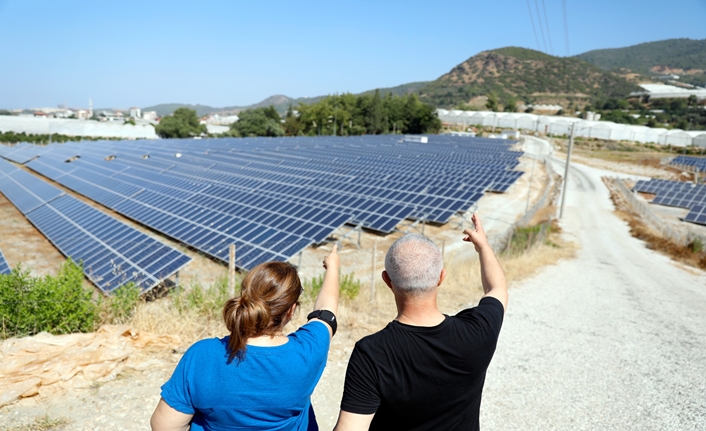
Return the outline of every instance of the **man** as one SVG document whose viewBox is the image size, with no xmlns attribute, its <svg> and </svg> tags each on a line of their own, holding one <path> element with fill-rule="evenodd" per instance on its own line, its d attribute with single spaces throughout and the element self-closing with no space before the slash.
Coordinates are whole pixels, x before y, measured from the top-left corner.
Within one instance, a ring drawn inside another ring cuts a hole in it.
<svg viewBox="0 0 706 431">
<path fill-rule="evenodd" d="M 481 397 L 486 371 L 494 352 L 507 302 L 507 289 L 504 274 L 489 244 L 479 218 L 473 215 L 474 229 L 464 229 L 464 241 L 473 243 L 480 259 L 482 284 L 485 294 L 477 307 L 464 310 L 453 316 L 446 316 L 439 311 L 437 304 L 437 290 L 446 276 L 440 251 L 433 242 L 419 235 L 407 235 L 397 240 L 387 253 L 382 278 L 394 294 L 398 316 L 382 330 L 357 342 L 348 365 L 341 408 L 335 431 L 380 430 L 478 430 Z"/>
</svg>

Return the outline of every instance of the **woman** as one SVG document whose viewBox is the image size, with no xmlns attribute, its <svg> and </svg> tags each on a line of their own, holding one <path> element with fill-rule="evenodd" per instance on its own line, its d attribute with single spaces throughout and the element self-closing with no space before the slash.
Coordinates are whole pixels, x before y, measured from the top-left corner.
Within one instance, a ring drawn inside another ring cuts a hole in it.
<svg viewBox="0 0 706 431">
<path fill-rule="evenodd" d="M 335 315 L 338 306 L 340 261 L 335 244 L 331 252 L 324 260 L 325 276 L 323 284 L 307 323 L 293 333 L 285 336 L 282 331 L 294 314 L 303 288 L 294 266 L 281 262 L 271 262 L 260 264 L 247 274 L 241 285 L 241 295 L 226 302 L 223 314 L 230 336 L 221 339 L 217 338 L 202 340 L 191 346 L 181 359 L 172 376 L 162 387 L 161 398 L 151 420 L 152 431 L 229 429 L 296 430 L 301 431 L 318 429 L 309 398 L 325 367 L 330 341 L 336 329 Z"/>
</svg>

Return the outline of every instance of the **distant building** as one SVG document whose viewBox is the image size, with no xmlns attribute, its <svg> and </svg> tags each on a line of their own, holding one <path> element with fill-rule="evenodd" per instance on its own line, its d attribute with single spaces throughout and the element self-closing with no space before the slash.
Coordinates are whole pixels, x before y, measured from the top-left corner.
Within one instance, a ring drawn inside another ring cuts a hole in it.
<svg viewBox="0 0 706 431">
<path fill-rule="evenodd" d="M 693 95 L 696 96 L 698 100 L 706 99 L 706 89 L 697 87 L 693 89 L 686 89 L 671 85 L 659 84 L 639 84 L 645 91 L 630 93 L 629 97 L 638 97 L 647 96 L 651 99 L 668 98 L 687 98 Z"/>
<path fill-rule="evenodd" d="M 585 117 L 586 120 L 589 121 L 599 121 L 602 115 L 591 111 L 587 111 Z"/>
<path fill-rule="evenodd" d="M 122 112 L 118 111 L 101 111 L 99 115 L 99 119 L 102 121 L 122 121 L 124 120 L 124 116 Z"/>
<path fill-rule="evenodd" d="M 53 114 L 55 118 L 69 118 L 76 114 L 70 109 L 65 109 L 62 111 L 57 111 Z"/>
<path fill-rule="evenodd" d="M 90 118 L 89 111 L 84 109 L 80 109 L 74 112 L 77 119 L 85 120 Z"/>
<path fill-rule="evenodd" d="M 47 113 L 41 111 L 37 111 L 33 113 L 34 117 L 42 117 L 46 118 L 47 117 Z"/>
<path fill-rule="evenodd" d="M 502 130 L 500 133 L 500 137 L 503 139 L 518 139 L 520 138 L 520 134 L 519 130 Z"/>
<path fill-rule="evenodd" d="M 129 111 L 129 116 L 133 118 L 142 118 L 141 111 L 141 109 L 136 107 L 131 107 Z"/>
<path fill-rule="evenodd" d="M 218 115 L 220 114 L 213 114 L 202 118 L 200 121 L 201 124 L 214 125 L 227 126 L 236 122 L 240 119 L 237 115 L 223 116 Z"/>
<path fill-rule="evenodd" d="M 147 121 L 156 121 L 158 116 L 156 112 L 157 111 L 146 111 L 142 113 L 142 118 Z"/>
</svg>

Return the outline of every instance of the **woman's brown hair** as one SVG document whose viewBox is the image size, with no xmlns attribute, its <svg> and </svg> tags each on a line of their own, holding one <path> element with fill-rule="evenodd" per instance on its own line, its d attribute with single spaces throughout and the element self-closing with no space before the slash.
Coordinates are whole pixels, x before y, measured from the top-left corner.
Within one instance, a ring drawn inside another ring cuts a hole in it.
<svg viewBox="0 0 706 431">
<path fill-rule="evenodd" d="M 223 316 L 227 328 L 230 332 L 229 346 L 229 362 L 235 357 L 242 361 L 245 355 L 247 338 L 264 335 L 274 335 L 283 328 L 287 321 L 287 315 L 293 304 L 297 303 L 302 290 L 302 286 L 295 267 L 287 262 L 265 262 L 252 269 L 242 281 L 240 297 L 229 299 L 224 305 Z"/>
</svg>

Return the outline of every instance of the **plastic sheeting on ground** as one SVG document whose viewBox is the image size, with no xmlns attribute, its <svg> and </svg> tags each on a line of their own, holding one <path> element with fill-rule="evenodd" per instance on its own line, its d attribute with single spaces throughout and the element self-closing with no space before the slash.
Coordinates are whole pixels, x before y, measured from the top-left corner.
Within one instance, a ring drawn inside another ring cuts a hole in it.
<svg viewBox="0 0 706 431">
<path fill-rule="evenodd" d="M 22 398 L 37 395 L 41 388 L 58 384 L 64 387 L 89 387 L 95 383 L 112 380 L 126 368 L 128 358 L 138 349 L 152 347 L 166 349 L 177 349 L 181 342 L 179 336 L 167 336 L 142 333 L 126 325 L 105 325 L 96 332 L 83 334 L 52 335 L 47 333 L 41 333 L 31 337 L 7 339 L 0 344 L 0 406 L 10 404 Z M 142 369 L 141 364 L 130 364 L 131 368 Z"/>
</svg>

